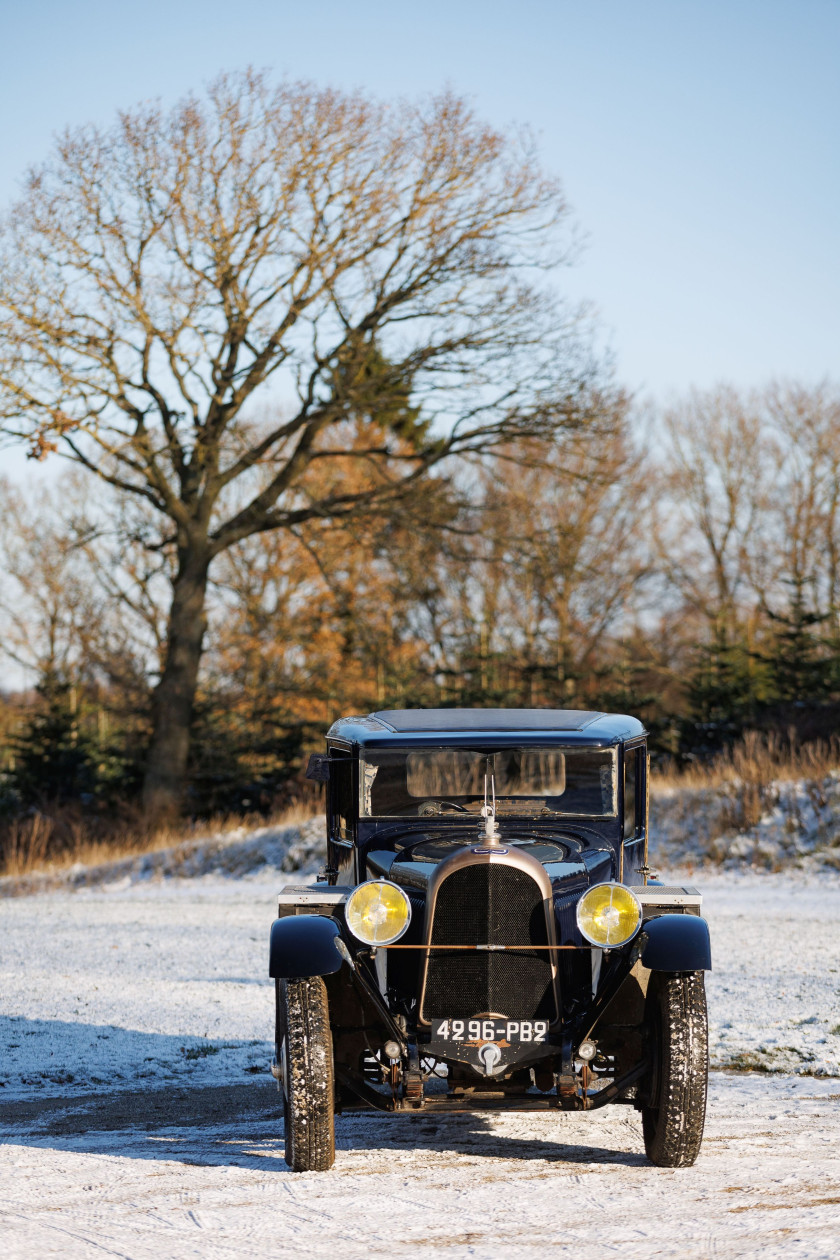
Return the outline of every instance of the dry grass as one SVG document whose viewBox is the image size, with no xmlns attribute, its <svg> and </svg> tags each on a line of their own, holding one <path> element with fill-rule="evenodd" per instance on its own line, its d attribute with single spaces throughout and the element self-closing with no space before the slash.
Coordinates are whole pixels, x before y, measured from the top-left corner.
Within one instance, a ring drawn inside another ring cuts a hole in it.
<svg viewBox="0 0 840 1260">
<path fill-rule="evenodd" d="M 681 769 L 667 764 L 653 772 L 652 786 L 666 788 L 690 787 L 713 788 L 729 784 L 752 784 L 769 785 L 773 782 L 821 778 L 840 768 L 840 738 L 800 745 L 792 738 L 783 738 L 775 734 L 748 732 L 740 742 L 707 762 L 695 762 Z"/>
<path fill-rule="evenodd" d="M 302 823 L 318 812 L 318 806 L 307 802 L 289 806 L 270 815 L 220 815 L 195 822 L 186 821 L 154 827 L 145 826 L 140 822 L 115 822 L 103 833 L 101 822 L 95 826 L 63 813 L 54 817 L 40 813 L 8 823 L 0 836 L 0 876 L 21 876 L 40 871 L 59 872 L 77 864 L 92 866 L 126 857 L 166 850 L 186 841 L 229 832 Z"/>
<path fill-rule="evenodd" d="M 686 788 L 724 791 L 729 799 L 729 810 L 721 821 L 726 827 L 737 830 L 755 826 L 778 795 L 777 786 L 779 782 L 797 780 L 817 784 L 829 774 L 840 770 L 840 738 L 798 745 L 793 732 L 786 739 L 772 733 L 748 732 L 741 741 L 709 761 L 678 769 L 668 765 L 653 772 L 651 791 Z"/>
<path fill-rule="evenodd" d="M 68 810 L 34 814 L 8 823 L 0 830 L 0 876 L 23 876 L 39 871 L 59 872 L 77 864 L 87 866 L 167 849 L 184 842 L 208 836 L 263 827 L 292 825 L 306 821 L 323 808 L 314 797 L 268 815 L 220 815 L 204 820 L 149 827 L 140 819 L 94 820 Z M 752 732 L 730 749 L 706 763 L 696 763 L 681 769 L 669 764 L 654 771 L 651 792 L 679 788 L 725 790 L 729 802 L 722 823 L 736 831 L 756 824 L 776 795 L 775 785 L 781 781 L 802 780 L 815 784 L 840 767 L 840 739 L 799 745 L 794 739 Z"/>
</svg>

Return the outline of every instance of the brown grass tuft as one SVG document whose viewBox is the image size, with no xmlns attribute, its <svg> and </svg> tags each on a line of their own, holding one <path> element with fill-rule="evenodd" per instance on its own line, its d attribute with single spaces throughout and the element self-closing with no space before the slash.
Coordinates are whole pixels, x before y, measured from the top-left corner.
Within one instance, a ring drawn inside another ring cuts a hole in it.
<svg viewBox="0 0 840 1260">
<path fill-rule="evenodd" d="M 840 771 L 840 738 L 799 745 L 792 730 L 786 738 L 774 733 L 748 732 L 743 739 L 708 762 L 696 762 L 683 769 L 669 764 L 653 772 L 651 785 L 652 792 L 677 788 L 726 789 L 727 806 L 720 818 L 721 829 L 739 831 L 756 826 L 769 807 L 776 803 L 780 781 L 803 780 L 811 792 L 821 795 L 821 783 L 830 773 Z"/>
<path fill-rule="evenodd" d="M 198 821 L 185 821 L 151 827 L 143 825 L 142 821 L 115 820 L 105 829 L 100 819 L 90 823 L 64 811 L 51 815 L 37 812 L 27 818 L 14 820 L 6 825 L 0 835 L 0 876 L 21 876 L 40 871 L 59 872 L 77 864 L 90 866 L 123 858 L 168 849 L 185 841 L 232 831 L 291 825 L 304 822 L 320 811 L 308 803 L 298 803 L 268 815 L 219 815 Z"/>
<path fill-rule="evenodd" d="M 768 785 L 774 781 L 821 778 L 840 768 L 840 738 L 834 737 L 828 741 L 816 741 L 806 744 L 798 744 L 792 731 L 787 737 L 754 731 L 746 733 L 742 740 L 707 762 L 694 762 L 682 769 L 669 762 L 654 772 L 653 783 L 664 788 L 687 787 L 720 787 L 727 783 Z"/>
</svg>

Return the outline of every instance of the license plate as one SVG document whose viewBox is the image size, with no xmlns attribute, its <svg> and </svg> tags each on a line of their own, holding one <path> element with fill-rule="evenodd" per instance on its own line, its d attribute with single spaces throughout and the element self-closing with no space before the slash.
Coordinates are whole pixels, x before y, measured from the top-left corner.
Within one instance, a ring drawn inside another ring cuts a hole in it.
<svg viewBox="0 0 840 1260">
<path fill-rule="evenodd" d="M 510 1044 L 540 1044 L 546 1042 L 548 1031 L 548 1021 L 521 1021 L 490 1018 L 469 1020 L 447 1019 L 432 1019 L 432 1040 L 465 1044 L 485 1042 L 506 1042 Z"/>
</svg>

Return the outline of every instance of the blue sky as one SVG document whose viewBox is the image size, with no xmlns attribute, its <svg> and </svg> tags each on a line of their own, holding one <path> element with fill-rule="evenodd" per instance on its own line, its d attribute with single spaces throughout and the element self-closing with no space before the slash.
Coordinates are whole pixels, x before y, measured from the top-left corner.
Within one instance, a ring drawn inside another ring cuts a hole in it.
<svg viewBox="0 0 840 1260">
<path fill-rule="evenodd" d="M 619 377 L 634 389 L 664 400 L 673 392 L 726 379 L 747 387 L 781 374 L 811 382 L 836 373 L 840 335 L 840 74 L 840 0 L 667 0 L 520 1 L 430 0 L 420 6 L 361 0 L 352 3 L 251 0 L 237 9 L 221 0 L 149 0 L 137 5 L 108 1 L 0 0 L 4 48 L 0 81 L 0 203 L 12 199 L 24 168 L 47 153 L 52 135 L 68 124 L 112 119 L 116 109 L 153 96 L 170 102 L 224 70 L 254 64 L 294 76 L 390 96 L 432 91 L 446 85 L 471 97 L 481 113 L 496 123 L 524 122 L 535 128 L 545 166 L 560 177 L 588 243 L 578 266 L 559 280 L 569 294 L 595 302 L 616 358 Z"/>
</svg>

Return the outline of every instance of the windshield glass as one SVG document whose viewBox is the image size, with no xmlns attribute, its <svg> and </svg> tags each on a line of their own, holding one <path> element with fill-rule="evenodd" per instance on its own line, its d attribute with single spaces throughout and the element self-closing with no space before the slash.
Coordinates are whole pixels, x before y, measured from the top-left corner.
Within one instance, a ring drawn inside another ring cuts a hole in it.
<svg viewBox="0 0 840 1260">
<path fill-rule="evenodd" d="M 411 749 L 368 750 L 360 766 L 361 816 L 374 817 L 390 816 L 479 815 L 484 802 L 485 778 L 493 777 L 498 815 L 616 816 L 615 753 L 610 750 L 515 746 L 491 749 L 454 747 Z"/>
</svg>

